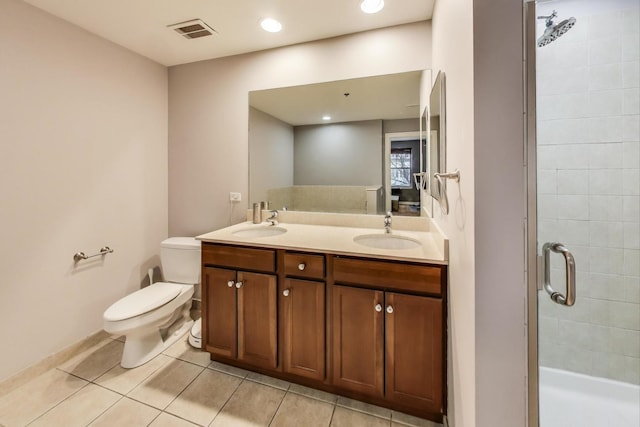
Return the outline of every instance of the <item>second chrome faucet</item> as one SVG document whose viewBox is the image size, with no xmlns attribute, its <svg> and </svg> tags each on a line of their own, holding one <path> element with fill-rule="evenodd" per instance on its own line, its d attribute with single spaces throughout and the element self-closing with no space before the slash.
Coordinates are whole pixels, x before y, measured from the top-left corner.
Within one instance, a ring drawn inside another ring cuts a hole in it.
<svg viewBox="0 0 640 427">
<path fill-rule="evenodd" d="M 384 218 L 384 227 L 386 235 L 391 233 L 391 212 L 387 212 Z"/>
<path fill-rule="evenodd" d="M 272 226 L 278 225 L 278 219 L 277 221 L 278 215 L 278 211 L 276 210 L 271 210 L 270 212 L 271 216 L 267 219 L 267 222 Z"/>
</svg>

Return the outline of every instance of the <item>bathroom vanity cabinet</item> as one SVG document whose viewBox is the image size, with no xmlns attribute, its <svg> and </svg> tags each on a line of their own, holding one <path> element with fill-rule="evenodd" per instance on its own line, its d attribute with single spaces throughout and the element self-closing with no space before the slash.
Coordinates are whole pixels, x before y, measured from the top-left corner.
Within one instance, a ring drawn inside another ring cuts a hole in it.
<svg viewBox="0 0 640 427">
<path fill-rule="evenodd" d="M 333 374 L 334 384 L 343 388 L 375 396 L 383 396 L 386 400 L 400 404 L 436 412 L 442 410 L 444 367 L 444 324 L 442 290 L 443 268 L 353 258 L 335 257 L 333 265 L 333 277 L 335 284 L 332 290 Z"/>
<path fill-rule="evenodd" d="M 203 318 L 204 341 L 207 349 L 211 354 L 233 359 L 259 367 L 275 369 L 277 365 L 277 304 L 276 300 L 277 284 L 277 276 L 273 274 L 274 270 L 275 251 L 269 251 L 246 248 L 231 248 L 223 246 L 214 246 L 203 252 L 203 305 L 207 307 L 207 313 Z M 207 267 L 207 259 L 215 264 L 226 268 Z M 238 270 L 246 266 L 262 272 Z"/>
<path fill-rule="evenodd" d="M 304 251 L 203 242 L 202 248 L 203 306 L 203 349 L 211 353 L 212 359 L 294 382 L 438 421 L 442 420 L 445 408 L 446 361 L 446 266 Z"/>
<path fill-rule="evenodd" d="M 321 381 L 325 379 L 325 261 L 325 256 L 318 255 L 284 252 L 282 256 L 285 276 L 280 287 L 280 316 L 283 371 L 290 374 Z"/>
</svg>

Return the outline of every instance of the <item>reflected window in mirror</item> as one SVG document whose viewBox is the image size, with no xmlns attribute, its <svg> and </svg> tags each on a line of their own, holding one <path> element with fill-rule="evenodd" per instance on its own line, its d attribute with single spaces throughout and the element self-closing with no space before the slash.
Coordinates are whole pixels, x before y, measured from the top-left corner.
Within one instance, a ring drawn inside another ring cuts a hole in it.
<svg viewBox="0 0 640 427">
<path fill-rule="evenodd" d="M 392 148 L 391 151 L 390 167 L 391 171 L 391 188 L 411 188 L 412 184 L 411 176 L 412 176 L 412 148 Z"/>
</svg>

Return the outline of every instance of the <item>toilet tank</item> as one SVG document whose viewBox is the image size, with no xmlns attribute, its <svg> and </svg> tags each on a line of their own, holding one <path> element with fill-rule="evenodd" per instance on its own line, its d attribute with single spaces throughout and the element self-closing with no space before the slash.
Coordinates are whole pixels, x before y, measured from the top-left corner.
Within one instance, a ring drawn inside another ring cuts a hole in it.
<svg viewBox="0 0 640 427">
<path fill-rule="evenodd" d="M 174 237 L 164 240 L 161 244 L 161 248 L 160 252 L 162 268 L 165 281 L 187 284 L 196 284 L 200 282 L 201 258 L 201 242 L 192 237 Z"/>
</svg>

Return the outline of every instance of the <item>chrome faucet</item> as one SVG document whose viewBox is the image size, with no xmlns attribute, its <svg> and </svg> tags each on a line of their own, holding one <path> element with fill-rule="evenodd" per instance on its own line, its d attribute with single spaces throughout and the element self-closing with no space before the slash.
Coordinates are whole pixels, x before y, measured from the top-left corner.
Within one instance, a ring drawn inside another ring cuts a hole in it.
<svg viewBox="0 0 640 427">
<path fill-rule="evenodd" d="M 384 227 L 386 235 L 391 233 L 391 212 L 387 212 L 384 218 Z"/>
<path fill-rule="evenodd" d="M 270 224 L 272 226 L 278 225 L 278 220 L 277 222 L 278 215 L 278 211 L 276 210 L 271 210 L 270 213 L 271 215 L 267 220 Z"/>
</svg>

